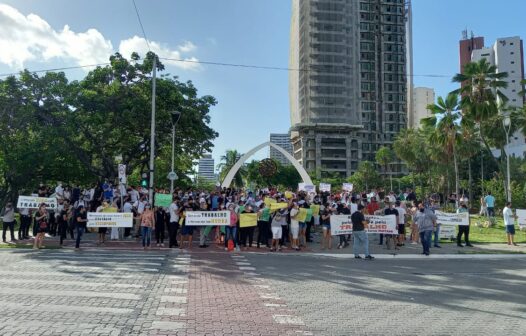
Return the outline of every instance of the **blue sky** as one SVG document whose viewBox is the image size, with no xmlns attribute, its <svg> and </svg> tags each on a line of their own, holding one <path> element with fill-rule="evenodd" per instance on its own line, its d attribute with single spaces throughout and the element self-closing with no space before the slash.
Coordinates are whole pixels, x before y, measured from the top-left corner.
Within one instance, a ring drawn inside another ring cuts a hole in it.
<svg viewBox="0 0 526 336">
<path fill-rule="evenodd" d="M 164 53 L 185 58 L 209 61 L 287 67 L 288 63 L 291 0 L 160 0 L 156 1 L 136 0 L 148 38 L 157 43 Z M 134 36 L 142 37 L 131 0 L 104 1 L 100 0 L 82 1 L 60 0 L 0 0 L 0 31 L 4 32 L 0 37 L 0 74 L 19 70 L 22 65 L 31 70 L 96 63 L 104 58 L 105 52 L 144 47 L 144 42 Z M 213 154 L 216 160 L 228 149 L 236 149 L 242 153 L 267 140 L 270 133 L 286 132 L 290 126 L 287 72 L 214 66 L 184 67 L 177 64 L 167 64 L 168 72 L 178 76 L 183 80 L 192 80 L 202 94 L 213 94 L 220 102 L 212 111 L 212 127 L 220 133 Z M 488 45 L 498 37 L 517 36 L 526 37 L 526 27 L 523 23 L 523 17 L 526 12 L 526 0 L 413 0 L 414 24 L 414 59 L 415 85 L 435 88 L 438 95 L 443 95 L 454 88 L 449 78 L 458 71 L 458 41 L 464 28 L 484 36 Z M 24 24 L 14 27 L 6 20 L 5 16 L 27 20 L 34 26 L 32 31 Z M 71 70 L 66 72 L 71 79 L 78 79 L 86 73 L 82 70 Z M 44 41 L 41 46 L 28 45 L 31 40 Z M 419 76 L 428 74 L 449 76 L 445 78 Z M 263 157 L 269 153 L 263 149 L 255 158 Z M 49 39 L 36 34 L 50 34 Z M 6 47 L 16 46 L 8 53 Z M 11 28 L 9 35 L 5 33 L 7 27 Z M 65 25 L 69 25 L 69 30 L 63 31 Z M 1 3 L 13 8 L 1 7 Z M 37 15 L 40 20 L 34 18 L 31 14 Z"/>
</svg>

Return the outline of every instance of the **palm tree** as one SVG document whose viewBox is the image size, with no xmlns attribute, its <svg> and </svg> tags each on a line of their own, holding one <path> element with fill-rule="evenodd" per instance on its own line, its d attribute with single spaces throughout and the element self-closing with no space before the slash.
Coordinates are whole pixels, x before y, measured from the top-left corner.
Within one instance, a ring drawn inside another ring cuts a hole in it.
<svg viewBox="0 0 526 336">
<path fill-rule="evenodd" d="M 217 167 L 220 171 L 219 175 L 221 180 L 223 180 L 231 169 L 242 156 L 237 150 L 227 150 L 225 155 L 221 156 L 221 163 Z M 246 167 L 242 166 L 238 171 L 234 177 L 233 181 L 234 185 L 239 188 L 243 187 L 243 178 L 246 174 Z"/>
<path fill-rule="evenodd" d="M 447 153 L 452 154 L 453 158 L 455 177 L 455 191 L 458 203 L 460 179 L 459 178 L 459 173 L 457 151 L 456 145 L 461 138 L 461 130 L 460 125 L 461 115 L 459 111 L 459 101 L 458 94 L 454 92 L 450 92 L 444 101 L 444 97 L 438 97 L 436 104 L 431 104 L 426 107 L 434 114 L 430 117 L 422 119 L 422 122 L 425 126 L 434 127 L 434 132 L 432 132 L 430 136 L 432 141 L 443 145 Z"/>
<path fill-rule="evenodd" d="M 392 176 L 392 174 L 390 174 L 390 165 L 394 159 L 394 155 L 392 151 L 389 147 L 383 146 L 377 150 L 375 157 L 376 162 L 384 169 L 384 172 L 389 174 L 390 182 L 390 190 L 393 191 Z"/>
<path fill-rule="evenodd" d="M 476 123 L 481 140 L 495 162 L 498 167 L 498 162 L 491 153 L 483 125 L 499 114 L 499 106 L 505 105 L 508 99 L 500 90 L 506 88 L 508 84 L 504 79 L 508 77 L 508 73 L 504 72 L 498 73 L 496 66 L 489 64 L 485 58 L 477 62 L 471 62 L 465 65 L 464 69 L 464 73 L 455 75 L 452 82 L 462 83 L 463 87 L 453 92 L 462 94 L 460 106 L 463 111 L 462 123 Z"/>
</svg>

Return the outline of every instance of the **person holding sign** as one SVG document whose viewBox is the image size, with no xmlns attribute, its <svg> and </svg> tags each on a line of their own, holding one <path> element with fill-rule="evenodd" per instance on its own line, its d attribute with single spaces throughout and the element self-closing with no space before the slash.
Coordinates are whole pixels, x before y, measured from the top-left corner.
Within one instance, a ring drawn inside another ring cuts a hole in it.
<svg viewBox="0 0 526 336">
<path fill-rule="evenodd" d="M 270 230 L 269 224 L 270 214 L 270 210 L 263 201 L 259 207 L 258 216 L 258 233 L 257 248 L 260 248 L 260 244 L 263 244 L 269 248 L 270 248 L 268 234 Z"/>
<path fill-rule="evenodd" d="M 472 247 L 474 246 L 470 244 L 469 239 L 469 230 L 470 226 L 468 225 L 459 225 L 458 227 L 457 242 L 457 246 L 462 247 L 465 245 L 461 245 L 461 238 L 463 234 L 464 236 L 466 245 L 465 246 Z M 465 213 L 469 213 L 466 203 L 461 202 L 460 206 L 457 210 L 457 214 Z M 468 222 L 469 220 L 469 214 L 468 216 Z"/>
<path fill-rule="evenodd" d="M 320 223 L 321 223 L 323 231 L 323 236 L 321 244 L 322 251 L 323 250 L 327 247 L 328 249 L 332 249 L 332 238 L 331 233 L 330 218 L 332 209 L 330 208 L 329 203 L 325 203 L 325 205 L 321 213 Z"/>
<path fill-rule="evenodd" d="M 291 235 L 292 237 L 291 248 L 296 250 L 299 251 L 299 222 L 298 218 L 299 214 L 299 207 L 297 202 L 294 202 L 292 208 L 290 212 L 290 217 L 291 221 L 290 226 Z"/>
<path fill-rule="evenodd" d="M 244 208 L 240 215 L 240 241 L 239 246 L 247 248 L 246 242 L 248 237 L 249 244 L 248 242 L 248 247 L 251 247 L 253 243 L 253 239 L 255 228 L 257 225 L 257 214 L 255 214 L 251 205 L 247 204 Z M 244 221 L 250 216 L 243 216 L 246 214 L 254 214 L 255 218 L 255 223 L 249 223 L 249 225 L 244 225 Z"/>
<path fill-rule="evenodd" d="M 76 230 L 77 232 L 75 248 L 77 251 L 80 247 L 80 243 L 83 233 L 85 232 L 87 220 L 87 215 L 86 208 L 82 205 L 80 205 L 76 211 L 76 213 L 77 211 L 75 223 L 76 221 Z"/>
<path fill-rule="evenodd" d="M 504 219 L 505 229 L 507 236 L 508 245 L 512 245 L 517 246 L 517 245 L 514 241 L 514 240 L 515 231 L 514 220 L 518 217 L 513 214 L 513 212 L 511 208 L 511 202 L 507 202 L 505 207 L 503 210 L 503 215 Z M 489 205 L 488 208 L 489 210 Z"/>
<path fill-rule="evenodd" d="M 354 240 L 353 248 L 353 252 L 356 259 L 361 259 L 360 251 L 363 247 L 365 254 L 365 259 L 369 260 L 373 260 L 375 258 L 369 254 L 369 244 L 367 232 L 364 230 L 368 228 L 368 223 L 366 220 L 364 215 L 364 211 L 365 207 L 361 204 L 359 204 L 356 211 L 351 215 L 351 219 L 353 232 L 353 242 Z"/>
</svg>

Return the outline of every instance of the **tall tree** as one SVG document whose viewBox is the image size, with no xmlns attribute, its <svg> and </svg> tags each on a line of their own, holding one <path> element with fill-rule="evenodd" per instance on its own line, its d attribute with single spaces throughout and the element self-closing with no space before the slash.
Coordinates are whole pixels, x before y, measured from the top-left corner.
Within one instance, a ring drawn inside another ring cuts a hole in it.
<svg viewBox="0 0 526 336">
<path fill-rule="evenodd" d="M 383 146 L 377 150 L 375 157 L 376 163 L 382 167 L 385 174 L 386 172 L 389 176 L 390 182 L 390 190 L 393 190 L 392 177 L 390 170 L 390 165 L 394 159 L 394 153 L 389 147 Z"/>
<path fill-rule="evenodd" d="M 440 97 L 437 98 L 437 103 L 428 105 L 427 108 L 431 111 L 432 116 L 422 120 L 423 124 L 429 127 L 433 127 L 435 129 L 431 134 L 431 140 L 443 145 L 447 153 L 453 156 L 453 160 L 455 177 L 455 192 L 458 201 L 459 195 L 459 188 L 460 184 L 457 145 L 461 138 L 461 134 L 460 123 L 461 115 L 458 109 L 459 107 L 459 101 L 458 94 L 454 92 L 450 92 L 446 98 Z"/>
<path fill-rule="evenodd" d="M 223 181 L 228 173 L 242 156 L 237 150 L 227 150 L 225 155 L 221 156 L 221 161 L 219 165 L 218 165 L 220 180 Z M 245 166 L 242 166 L 237 172 L 234 177 L 233 182 L 234 186 L 240 188 L 244 186 L 243 180 L 247 173 Z"/>
</svg>

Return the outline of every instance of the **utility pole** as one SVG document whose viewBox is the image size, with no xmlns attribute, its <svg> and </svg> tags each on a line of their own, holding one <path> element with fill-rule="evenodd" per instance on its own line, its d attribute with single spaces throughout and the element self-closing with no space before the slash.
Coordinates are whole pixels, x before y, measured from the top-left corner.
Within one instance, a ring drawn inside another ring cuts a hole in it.
<svg viewBox="0 0 526 336">
<path fill-rule="evenodd" d="M 150 167 L 149 190 L 149 203 L 153 205 L 153 193 L 154 183 L 155 145 L 155 122 L 156 106 L 155 102 L 156 96 L 156 60 L 157 56 L 154 55 L 153 65 L 152 82 L 152 95 L 151 118 L 151 129 L 150 152 Z"/>
</svg>

